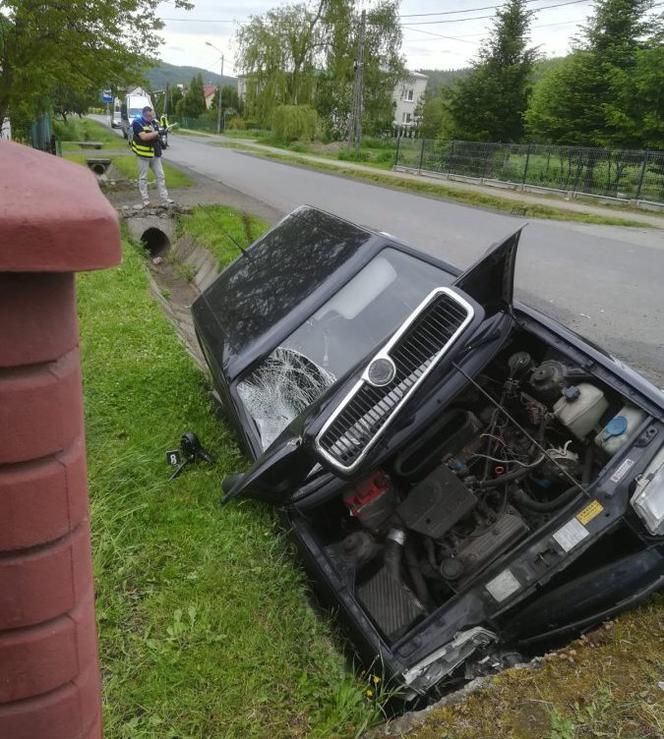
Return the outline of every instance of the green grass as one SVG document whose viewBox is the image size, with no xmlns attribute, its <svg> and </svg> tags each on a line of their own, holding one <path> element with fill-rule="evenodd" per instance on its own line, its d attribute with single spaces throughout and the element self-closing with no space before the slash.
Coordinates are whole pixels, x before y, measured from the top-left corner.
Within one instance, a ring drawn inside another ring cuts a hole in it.
<svg viewBox="0 0 664 739">
<path fill-rule="evenodd" d="M 543 204 L 504 198 L 473 190 L 465 190 L 429 180 L 416 180 L 393 174 L 374 172 L 316 161 L 294 154 L 278 153 L 234 143 L 220 143 L 219 145 L 242 150 L 263 157 L 352 178 L 378 185 L 453 201 L 472 206 L 516 214 L 523 217 L 629 227 L 647 228 L 651 225 L 644 222 L 612 215 L 605 215 L 567 210 Z"/>
<path fill-rule="evenodd" d="M 79 150 L 81 148 L 74 142 L 85 141 L 91 141 L 103 143 L 102 149 L 109 148 L 120 148 L 125 142 L 113 132 L 99 122 L 87 118 L 79 119 L 75 117 L 70 117 L 66 125 L 62 120 L 54 120 L 54 131 L 56 136 L 62 143 L 63 151 Z"/>
<path fill-rule="evenodd" d="M 115 170 L 122 176 L 129 179 L 137 179 L 138 175 L 138 165 L 135 154 L 128 153 L 125 155 L 115 155 L 107 156 L 102 152 L 96 152 L 92 151 L 88 154 L 75 154 L 67 153 L 62 156 L 66 159 L 85 166 L 86 159 L 98 157 L 110 159 Z M 185 188 L 190 187 L 195 183 L 185 173 L 164 159 L 163 164 L 167 187 L 172 189 Z M 151 169 L 148 172 L 148 182 L 153 183 L 155 179 Z"/>
<path fill-rule="evenodd" d="M 237 243 L 244 248 L 254 241 L 268 229 L 269 224 L 248 213 L 235 210 L 226 206 L 218 206 L 197 206 L 193 208 L 192 214 L 181 218 L 179 225 L 180 233 L 186 233 L 194 238 L 212 252 L 218 258 L 220 266 L 225 266 L 239 256 L 240 252 Z"/>
<path fill-rule="evenodd" d="M 122 267 L 79 276 L 78 284 L 98 620 L 104 691 L 105 734 L 110 739 L 215 739 L 219 737 L 320 737 L 353 736 L 376 717 L 376 707 L 366 702 L 362 684 L 346 672 L 328 622 L 316 615 L 307 602 L 307 587 L 271 511 L 246 501 L 219 507 L 220 478 L 247 465 L 227 428 L 217 420 L 206 401 L 208 387 L 149 294 L 146 271 L 139 250 L 125 242 Z M 165 451 L 177 447 L 180 435 L 192 428 L 218 460 L 214 467 L 198 464 L 170 483 Z"/>
</svg>

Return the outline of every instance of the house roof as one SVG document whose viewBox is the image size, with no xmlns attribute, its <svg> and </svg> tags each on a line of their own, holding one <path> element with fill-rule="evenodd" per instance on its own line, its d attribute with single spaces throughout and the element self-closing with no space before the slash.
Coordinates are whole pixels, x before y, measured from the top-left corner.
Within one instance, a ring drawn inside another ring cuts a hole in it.
<svg viewBox="0 0 664 739">
<path fill-rule="evenodd" d="M 217 86 L 212 84 L 206 84 L 203 88 L 204 93 L 204 97 L 207 98 L 215 94 L 217 90 Z"/>
</svg>

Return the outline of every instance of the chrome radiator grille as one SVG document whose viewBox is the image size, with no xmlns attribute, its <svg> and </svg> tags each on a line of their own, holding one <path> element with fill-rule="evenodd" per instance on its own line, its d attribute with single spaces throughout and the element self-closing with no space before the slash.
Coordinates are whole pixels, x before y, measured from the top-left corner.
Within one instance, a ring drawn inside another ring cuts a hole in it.
<svg viewBox="0 0 664 739">
<path fill-rule="evenodd" d="M 473 307 L 449 288 L 437 288 L 421 303 L 387 344 L 372 360 L 360 380 L 342 402 L 317 437 L 318 448 L 325 458 L 339 469 L 350 471 L 358 464 L 416 388 L 450 348 L 473 318 Z M 379 386 L 370 380 L 370 369 L 377 360 L 388 360 L 392 367 L 392 378 L 386 383 Z"/>
</svg>

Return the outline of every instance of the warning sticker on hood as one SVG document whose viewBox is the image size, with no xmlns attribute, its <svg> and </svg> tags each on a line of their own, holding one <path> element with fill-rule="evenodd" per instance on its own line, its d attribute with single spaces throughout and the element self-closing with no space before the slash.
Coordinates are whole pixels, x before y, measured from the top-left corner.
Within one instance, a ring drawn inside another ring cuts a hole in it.
<svg viewBox="0 0 664 739">
<path fill-rule="evenodd" d="M 589 535 L 589 530 L 576 518 L 574 518 L 553 534 L 553 538 L 566 553 L 576 546 Z"/>
<path fill-rule="evenodd" d="M 594 500 L 584 508 L 577 514 L 576 519 L 581 523 L 585 525 L 598 516 L 604 509 L 600 502 L 598 500 Z"/>
</svg>

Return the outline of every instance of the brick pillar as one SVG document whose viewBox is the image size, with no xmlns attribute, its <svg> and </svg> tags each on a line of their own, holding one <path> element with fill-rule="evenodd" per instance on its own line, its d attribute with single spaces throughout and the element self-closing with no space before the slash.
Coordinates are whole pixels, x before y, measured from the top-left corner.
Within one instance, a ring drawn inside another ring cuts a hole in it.
<svg viewBox="0 0 664 739">
<path fill-rule="evenodd" d="M 79 166 L 16 144 L 0 142 L 0 400 L 0 737 L 10 739 L 98 739 L 102 734 L 84 440 L 81 379 L 75 297 L 75 272 L 109 267 L 119 263 L 121 256 L 118 221 L 114 210 L 100 192 L 93 174 Z"/>
</svg>

